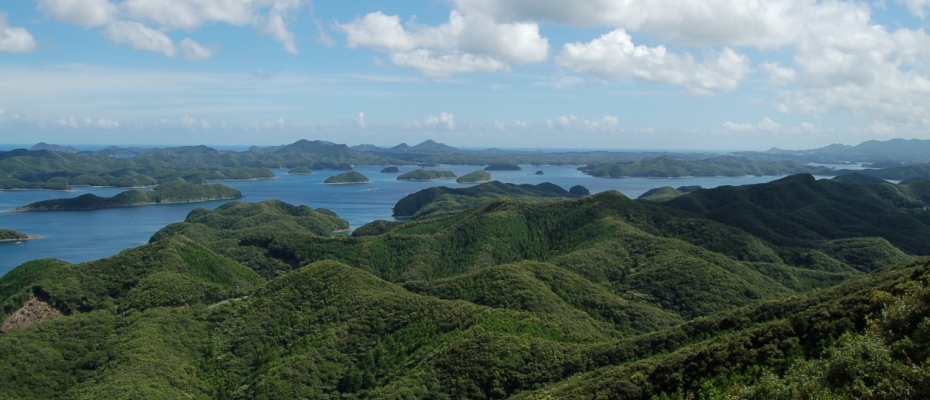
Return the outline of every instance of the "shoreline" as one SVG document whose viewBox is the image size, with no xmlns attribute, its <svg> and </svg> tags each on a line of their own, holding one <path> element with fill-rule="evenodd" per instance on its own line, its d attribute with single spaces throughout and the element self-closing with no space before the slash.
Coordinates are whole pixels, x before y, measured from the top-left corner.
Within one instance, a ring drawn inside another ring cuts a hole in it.
<svg viewBox="0 0 930 400">
<path fill-rule="evenodd" d="M 23 241 L 38 240 L 42 240 L 46 238 L 44 236 L 36 235 L 27 235 L 27 237 L 25 238 L 11 239 L 0 239 L 0 243 L 15 242 Z"/>
</svg>

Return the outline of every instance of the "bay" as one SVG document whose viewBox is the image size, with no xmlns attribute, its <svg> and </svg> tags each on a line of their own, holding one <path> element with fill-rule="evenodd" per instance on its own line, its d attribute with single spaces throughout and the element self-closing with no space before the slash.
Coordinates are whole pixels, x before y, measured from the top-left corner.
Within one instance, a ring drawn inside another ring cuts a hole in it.
<svg viewBox="0 0 930 400">
<path fill-rule="evenodd" d="M 0 276 L 26 261 L 42 258 L 55 258 L 74 263 L 112 256 L 123 250 L 145 244 L 154 232 L 171 223 L 182 221 L 191 210 L 200 207 L 213 209 L 228 201 L 116 208 L 88 211 L 0 212 L 0 227 L 45 237 L 41 240 L 0 243 Z M 458 184 L 452 179 L 429 181 L 397 181 L 398 174 L 381 174 L 381 166 L 359 166 L 354 169 L 371 179 L 370 184 L 324 185 L 325 179 L 342 171 L 320 171 L 305 175 L 287 174 L 287 170 L 274 170 L 277 178 L 258 180 L 220 182 L 241 190 L 247 202 L 277 199 L 291 204 L 330 209 L 345 219 L 355 228 L 377 219 L 392 219 L 392 206 L 406 195 L 433 186 L 467 187 L 472 185 Z M 575 185 L 583 185 L 593 193 L 616 189 L 630 198 L 636 198 L 650 189 L 663 186 L 681 186 L 698 185 L 709 188 L 725 185 L 742 185 L 768 182 L 780 178 L 775 176 L 659 178 L 596 178 L 583 174 L 573 166 L 524 166 L 522 171 L 491 171 L 493 178 L 505 183 L 530 184 L 550 182 L 567 189 Z M 75 197 L 86 192 L 109 197 L 126 190 L 120 188 L 75 187 L 73 192 L 35 191 L 0 191 L 0 210 L 8 210 L 36 201 L 54 198 Z M 480 168 L 475 166 L 445 165 L 436 169 L 449 170 L 460 176 Z M 415 167 L 400 167 L 401 173 L 411 171 Z M 543 175 L 536 175 L 535 171 L 543 171 Z"/>
</svg>

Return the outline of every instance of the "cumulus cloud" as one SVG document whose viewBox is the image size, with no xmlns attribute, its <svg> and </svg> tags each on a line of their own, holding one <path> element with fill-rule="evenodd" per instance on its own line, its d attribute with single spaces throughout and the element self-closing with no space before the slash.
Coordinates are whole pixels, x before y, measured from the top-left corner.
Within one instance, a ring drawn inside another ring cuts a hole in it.
<svg viewBox="0 0 930 400">
<path fill-rule="evenodd" d="M 365 116 L 364 112 L 360 112 L 357 116 L 355 120 L 356 124 L 361 128 L 365 128 Z"/>
<path fill-rule="evenodd" d="M 34 38 L 26 29 L 19 27 L 10 27 L 7 20 L 7 14 L 0 12 L 0 52 L 17 53 L 24 53 L 33 51 L 36 48 L 37 44 Z"/>
<path fill-rule="evenodd" d="M 181 118 L 181 123 L 183 126 L 191 129 L 196 128 L 204 129 L 208 129 L 212 126 L 208 122 L 203 120 L 199 120 L 196 118 L 185 116 Z"/>
<path fill-rule="evenodd" d="M 272 77 L 261 69 L 257 69 L 253 74 L 253 75 L 261 80 L 266 81 L 270 80 Z"/>
<path fill-rule="evenodd" d="M 544 61 L 548 58 L 549 46 L 548 40 L 540 35 L 538 25 L 531 23 L 515 23 L 499 24 L 488 18 L 467 16 L 453 10 L 447 23 L 437 26 L 422 26 L 412 21 L 404 27 L 399 16 L 390 16 L 380 12 L 374 12 L 348 23 L 337 25 L 337 29 L 346 35 L 346 43 L 350 48 L 365 47 L 389 53 L 391 61 L 397 65 L 411 68 L 429 77 L 444 77 L 463 72 L 508 70 L 510 63 L 528 63 Z"/>
<path fill-rule="evenodd" d="M 118 121 L 107 119 L 99 119 L 95 122 L 91 121 L 86 124 L 93 125 L 99 128 L 106 129 L 114 129 L 119 128 L 120 125 Z"/>
<path fill-rule="evenodd" d="M 578 117 L 574 115 L 568 115 L 559 117 L 553 120 L 546 121 L 550 129 L 565 130 L 577 130 L 600 131 L 612 131 L 617 128 L 619 121 L 617 117 L 608 115 L 594 120 L 590 120 Z"/>
<path fill-rule="evenodd" d="M 808 12 L 817 6 L 816 2 L 808 0 L 780 0 L 758 1 L 732 0 L 630 0 L 622 1 L 600 0 L 452 0 L 458 9 L 466 13 L 485 16 L 500 21 L 529 21 L 552 22 L 582 27 L 607 26 L 645 32 L 658 39 L 688 45 L 711 45 L 776 47 L 791 42 L 803 26 Z"/>
<path fill-rule="evenodd" d="M 677 54 L 669 51 L 663 46 L 651 47 L 634 44 L 630 35 L 625 30 L 615 30 L 587 43 L 567 43 L 556 60 L 563 66 L 573 71 L 590 73 L 604 80 L 638 80 L 686 87 L 692 93 L 702 95 L 735 90 L 751 71 L 747 57 L 727 48 L 717 54 L 709 54 L 702 63 L 698 63 L 690 54 Z"/>
<path fill-rule="evenodd" d="M 176 53 L 176 48 L 172 41 L 168 36 L 161 32 L 150 28 L 138 22 L 120 21 L 108 26 L 104 33 L 107 38 L 117 43 L 128 44 L 137 50 L 161 53 L 172 58 Z"/>
<path fill-rule="evenodd" d="M 40 0 L 38 6 L 39 9 L 54 16 L 56 19 L 89 28 L 107 24 L 115 20 L 118 13 L 116 6 L 107 0 Z"/>
<path fill-rule="evenodd" d="M 930 7 L 930 0 L 896 0 L 896 2 L 902 4 L 906 6 L 910 13 L 922 19 L 926 16 L 925 12 L 925 8 Z"/>
<path fill-rule="evenodd" d="M 197 42 L 189 38 L 184 38 L 178 45 L 181 55 L 186 59 L 195 61 L 206 60 L 213 56 L 213 51 L 203 46 Z"/>
<path fill-rule="evenodd" d="M 293 54 L 297 54 L 296 37 L 288 28 L 287 21 L 290 15 L 310 1 L 304 0 L 126 0 L 120 3 L 116 3 L 109 0 L 39 0 L 39 8 L 59 20 L 90 28 L 98 26 L 131 23 L 146 26 L 155 25 L 163 32 L 179 29 L 192 31 L 210 23 L 224 23 L 238 27 L 251 26 L 283 44 L 285 50 Z M 203 60 L 212 56 L 212 51 L 202 47 L 186 46 L 183 40 L 181 44 L 182 55 L 191 60 Z"/>
<path fill-rule="evenodd" d="M 454 129 L 454 117 L 452 113 L 442 112 L 438 117 L 431 115 L 426 119 L 424 124 L 426 127 L 443 126 L 450 130 Z"/>
</svg>

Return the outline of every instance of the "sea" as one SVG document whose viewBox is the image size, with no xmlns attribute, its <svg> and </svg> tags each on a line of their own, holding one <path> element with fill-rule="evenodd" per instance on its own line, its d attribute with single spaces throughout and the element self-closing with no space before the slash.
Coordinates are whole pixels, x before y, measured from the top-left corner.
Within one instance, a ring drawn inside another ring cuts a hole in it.
<svg viewBox="0 0 930 400">
<path fill-rule="evenodd" d="M 76 263 L 108 257 L 127 249 L 145 244 L 154 233 L 168 224 L 183 221 L 190 211 L 199 207 L 214 209 L 228 201 L 143 206 L 82 211 L 11 212 L 14 208 L 39 200 L 74 197 L 87 193 L 103 196 L 112 196 L 128 189 L 100 187 L 74 187 L 72 191 L 8 190 L 0 192 L 0 227 L 44 237 L 40 240 L 0 243 L 0 276 L 26 261 L 43 258 L 54 258 Z M 287 174 L 287 170 L 273 170 L 277 177 L 268 179 L 218 182 L 241 190 L 245 197 L 240 201 L 255 202 L 276 198 L 288 203 L 332 210 L 356 228 L 377 219 L 392 220 L 392 208 L 402 197 L 433 186 L 467 187 L 472 185 L 458 184 L 452 179 L 429 181 L 397 181 L 398 174 L 380 174 L 381 166 L 359 166 L 354 169 L 371 179 L 370 184 L 326 185 L 325 179 L 342 171 L 316 171 L 312 174 L 302 175 Z M 664 186 L 677 187 L 695 185 L 711 188 L 727 185 L 744 185 L 764 183 L 781 178 L 777 176 L 654 178 L 596 178 L 581 173 L 576 166 L 538 166 L 522 165 L 522 171 L 492 171 L 492 178 L 505 183 L 524 184 L 553 183 L 567 189 L 575 185 L 585 186 L 593 193 L 616 190 L 631 198 L 636 198 L 651 189 Z M 444 165 L 435 169 L 449 170 L 460 176 L 481 168 L 476 166 Z M 416 167 L 400 167 L 401 173 L 411 171 Z"/>
</svg>

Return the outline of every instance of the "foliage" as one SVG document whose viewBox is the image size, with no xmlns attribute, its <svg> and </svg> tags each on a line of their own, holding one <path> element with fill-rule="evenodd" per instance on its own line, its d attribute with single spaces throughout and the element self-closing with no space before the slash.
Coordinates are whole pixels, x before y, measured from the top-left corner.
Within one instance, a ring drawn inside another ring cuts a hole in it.
<svg viewBox="0 0 930 400">
<path fill-rule="evenodd" d="M 552 199 L 569 198 L 573 196 L 559 186 L 547 182 L 536 185 L 524 184 L 506 184 L 493 181 L 468 188 L 460 188 L 436 187 L 422 190 L 407 196 L 400 200 L 393 208 L 393 215 L 397 217 L 420 217 L 439 212 L 458 211 L 468 209 L 488 200 L 505 197 L 527 201 L 546 199 Z"/>
<path fill-rule="evenodd" d="M 13 230 L 0 228 L 0 240 L 14 240 L 27 239 L 28 235 Z"/>
<path fill-rule="evenodd" d="M 23 211 L 74 210 L 91 210 L 104 208 L 134 206 L 153 204 L 165 204 L 241 198 L 242 194 L 239 190 L 220 184 L 205 185 L 192 184 L 184 180 L 180 179 L 155 186 L 152 191 L 135 190 L 123 192 L 108 198 L 100 197 L 90 193 L 73 198 L 47 200 L 31 203 L 17 209 Z"/>
<path fill-rule="evenodd" d="M 821 175 L 834 175 L 834 171 L 825 167 L 810 167 L 790 161 L 756 162 L 743 157 L 724 156 L 692 161 L 677 159 L 670 156 L 664 156 L 657 158 L 645 159 L 628 162 L 590 165 L 580 168 L 582 172 L 597 177 L 676 177 L 699 176 L 735 176 L 758 175 L 779 175 L 805 173 L 809 173 Z"/>
<path fill-rule="evenodd" d="M 332 176 L 326 179 L 323 183 L 330 184 L 359 183 L 369 183 L 369 179 L 362 174 L 358 172 L 354 171 L 347 172 Z"/>
<path fill-rule="evenodd" d="M 456 183 L 484 183 L 493 180 L 490 174 L 484 170 L 478 170 L 462 176 L 456 179 Z"/>
<path fill-rule="evenodd" d="M 450 171 L 443 171 L 433 170 L 420 169 L 405 173 L 397 177 L 397 180 L 432 180 L 456 178 L 456 175 Z"/>
</svg>

